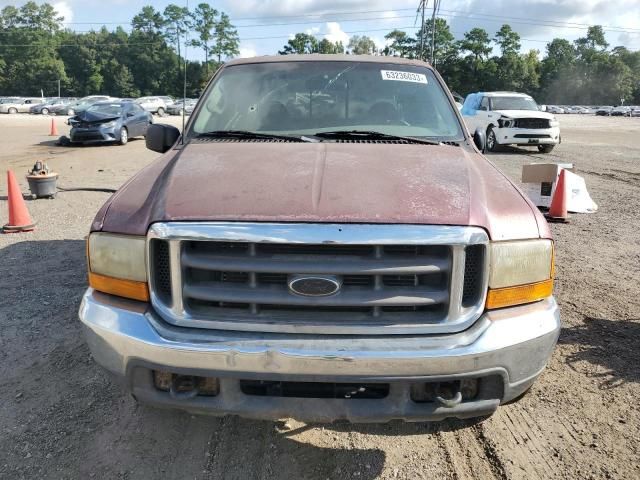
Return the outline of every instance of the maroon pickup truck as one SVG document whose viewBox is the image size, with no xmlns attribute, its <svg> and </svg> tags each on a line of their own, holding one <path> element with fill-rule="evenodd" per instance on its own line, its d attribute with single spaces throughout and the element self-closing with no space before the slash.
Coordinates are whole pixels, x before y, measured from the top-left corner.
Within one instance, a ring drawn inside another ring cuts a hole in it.
<svg viewBox="0 0 640 480">
<path fill-rule="evenodd" d="M 381 422 L 396 419 L 416 421 L 483 416 L 526 392 L 545 367 L 557 341 L 560 325 L 558 308 L 553 296 L 553 243 L 545 220 L 513 183 L 481 154 L 485 141 L 481 130 L 470 136 L 444 82 L 428 64 L 415 60 L 382 57 L 305 55 L 252 58 L 226 63 L 211 80 L 182 134 L 171 125 L 150 125 L 146 146 L 164 154 L 132 178 L 98 211 L 88 240 L 89 286 L 79 312 L 94 359 L 116 375 L 140 402 L 210 414 L 233 414 L 264 419 L 295 418 L 305 421 Z"/>
</svg>

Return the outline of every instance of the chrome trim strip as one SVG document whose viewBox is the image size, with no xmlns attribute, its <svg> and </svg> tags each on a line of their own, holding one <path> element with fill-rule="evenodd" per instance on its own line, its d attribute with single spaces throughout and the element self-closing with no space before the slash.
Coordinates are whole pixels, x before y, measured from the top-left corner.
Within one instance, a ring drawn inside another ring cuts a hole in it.
<svg viewBox="0 0 640 480">
<path fill-rule="evenodd" d="M 260 243 L 319 244 L 356 244 L 365 245 L 369 244 L 390 245 L 396 244 L 409 245 L 463 245 L 488 243 L 488 236 L 483 229 L 476 227 L 392 224 L 316 224 L 294 223 L 254 223 L 232 222 L 170 222 L 168 223 L 156 223 L 151 226 L 148 234 L 149 238 L 192 240 L 203 240 Z"/>
<path fill-rule="evenodd" d="M 449 295 L 449 309 L 445 323 L 449 323 L 460 317 L 462 305 L 461 306 L 464 284 L 465 260 L 465 253 L 464 246 L 460 245 L 454 245 L 452 248 L 452 263 L 450 276 Z"/>
<path fill-rule="evenodd" d="M 154 293 L 153 279 L 151 283 L 151 303 L 159 314 L 169 323 L 181 327 L 258 332 L 321 334 L 383 335 L 392 334 L 434 334 L 458 332 L 467 328 L 476 321 L 484 309 L 489 266 L 489 237 L 483 229 L 476 227 L 424 225 L 352 224 L 256 223 L 232 222 L 171 222 L 152 224 L 147 235 L 147 252 L 149 252 L 149 242 L 154 239 L 168 240 L 170 244 L 172 282 L 174 306 L 166 306 Z M 445 318 L 437 323 L 426 321 L 422 324 L 384 325 L 376 324 L 374 315 L 372 323 L 339 326 L 306 322 L 301 318 L 300 323 L 276 323 L 257 318 L 253 321 L 214 320 L 198 318 L 185 311 L 182 301 L 181 263 L 179 257 L 179 242 L 192 240 L 260 243 L 362 245 L 446 245 L 452 247 L 454 257 L 452 266 L 449 304 L 450 308 Z M 485 245 L 485 272 L 483 280 L 483 298 L 472 307 L 462 308 L 461 301 L 463 292 L 465 245 Z M 175 269 L 179 275 L 172 275 Z"/>
<path fill-rule="evenodd" d="M 169 258 L 171 277 L 172 300 L 171 311 L 176 317 L 184 315 L 183 300 L 182 283 L 181 246 L 181 242 L 178 240 L 169 241 Z"/>
</svg>

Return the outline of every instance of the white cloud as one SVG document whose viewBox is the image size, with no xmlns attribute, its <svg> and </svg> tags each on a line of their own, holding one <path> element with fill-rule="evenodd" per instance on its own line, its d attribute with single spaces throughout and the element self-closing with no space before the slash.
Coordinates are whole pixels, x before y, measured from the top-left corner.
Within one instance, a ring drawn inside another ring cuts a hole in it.
<svg viewBox="0 0 640 480">
<path fill-rule="evenodd" d="M 67 24 L 73 21 L 73 11 L 70 5 L 67 1 L 60 1 L 53 4 L 53 8 L 57 11 L 59 15 L 64 17 L 63 22 Z"/>
<path fill-rule="evenodd" d="M 336 12 L 355 11 L 390 10 L 388 0 L 270 0 L 246 0 L 240 1 L 226 0 L 226 6 L 236 14 L 246 14 L 251 13 L 252 16 L 295 15 L 307 15 L 311 14 L 326 15 L 336 14 Z M 415 8 L 418 0 L 395 0 L 392 8 L 403 8 L 408 7 Z"/>
<path fill-rule="evenodd" d="M 323 37 L 334 43 L 341 42 L 346 46 L 349 40 L 349 35 L 344 32 L 338 22 L 327 22 L 325 27 L 326 33 Z"/>
<path fill-rule="evenodd" d="M 463 33 L 475 27 L 485 28 L 492 37 L 503 23 L 509 23 L 521 36 L 526 48 L 544 48 L 545 43 L 556 37 L 573 40 L 586 34 L 586 26 L 576 24 L 598 24 L 618 27 L 622 29 L 605 28 L 608 41 L 614 46 L 623 43 L 633 49 L 640 49 L 640 35 L 638 23 L 640 16 L 640 0 L 560 0 L 556 1 L 544 0 L 493 0 L 490 12 L 486 11 L 486 0 L 448 0 L 442 3 L 440 14 L 449 24 L 456 37 L 460 38 Z M 273 21 L 276 16 L 287 16 L 287 21 L 294 22 L 312 21 L 338 23 L 347 31 L 364 31 L 358 35 L 381 36 L 380 28 L 400 28 L 413 34 L 416 29 L 408 29 L 414 22 L 418 0 L 316 0 L 222 0 L 225 9 L 234 17 L 266 17 Z M 350 19 L 368 19 L 372 20 L 368 21 L 349 22 Z M 287 27 L 289 31 L 295 27 Z"/>
<path fill-rule="evenodd" d="M 239 58 L 246 58 L 253 57 L 257 56 L 257 52 L 254 45 L 252 44 L 247 44 L 245 45 L 241 45 L 239 49 L 240 53 L 239 54 Z"/>
</svg>

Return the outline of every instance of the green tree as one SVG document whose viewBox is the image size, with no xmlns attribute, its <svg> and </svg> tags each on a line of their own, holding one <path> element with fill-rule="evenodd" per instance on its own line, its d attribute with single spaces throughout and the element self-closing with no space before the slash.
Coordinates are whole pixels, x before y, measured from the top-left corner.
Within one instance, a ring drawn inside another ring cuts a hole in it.
<svg viewBox="0 0 640 480">
<path fill-rule="evenodd" d="M 20 22 L 19 19 L 20 12 L 16 7 L 12 6 L 5 6 L 0 13 L 0 28 L 4 31 L 14 27 L 18 27 Z"/>
<path fill-rule="evenodd" d="M 135 80 L 129 68 L 112 57 L 103 65 L 101 70 L 104 80 L 103 89 L 111 95 L 119 97 L 130 97 L 134 98 L 140 96 L 140 91 L 135 85 Z"/>
<path fill-rule="evenodd" d="M 569 98 L 573 97 L 576 87 L 575 82 L 579 80 L 576 78 L 575 67 L 577 59 L 577 53 L 573 44 L 569 41 L 565 39 L 556 38 L 546 45 L 546 55 L 541 64 L 541 69 L 540 78 L 542 98 L 546 103 L 567 103 Z"/>
<path fill-rule="evenodd" d="M 164 29 L 164 34 L 168 41 L 176 46 L 176 50 L 179 57 L 181 54 L 181 39 L 185 38 L 186 34 L 190 31 L 191 25 L 191 16 L 189 11 L 186 7 L 182 7 L 174 4 L 169 4 L 165 9 L 163 13 L 164 17 L 164 21 L 163 25 Z"/>
<path fill-rule="evenodd" d="M 53 91 L 53 87 L 59 79 L 63 83 L 67 81 L 65 66 L 58 56 L 57 47 L 59 41 L 60 23 L 64 20 L 50 4 L 39 5 L 31 1 L 19 8 L 11 7 L 5 7 L 0 13 L 0 53 L 2 68 L 0 75 L 0 91 L 6 94 L 39 95 L 40 91 Z"/>
<path fill-rule="evenodd" d="M 217 55 L 218 63 L 221 63 L 222 56 L 229 57 L 234 56 L 239 54 L 239 37 L 237 31 L 230 21 L 229 17 L 226 13 L 222 12 L 219 19 L 216 24 L 215 29 L 215 37 L 216 43 L 212 50 L 213 54 Z"/>
<path fill-rule="evenodd" d="M 47 3 L 40 5 L 33 1 L 29 1 L 20 8 L 17 19 L 19 23 L 28 28 L 34 30 L 40 30 L 52 33 L 60 30 L 60 24 L 65 18 L 60 16 L 53 6 Z"/>
<path fill-rule="evenodd" d="M 433 30 L 433 19 L 426 20 L 422 28 L 417 32 L 415 41 L 416 47 L 416 56 L 426 61 L 430 57 L 432 37 L 434 41 L 434 58 L 430 60 L 434 66 L 440 64 L 445 64 L 458 56 L 458 46 L 446 20 L 440 18 L 436 18 L 435 27 L 435 37 Z M 424 32 L 425 41 L 424 50 L 421 57 L 419 50 L 420 39 Z"/>
<path fill-rule="evenodd" d="M 586 36 L 578 39 L 574 42 L 579 55 L 583 56 L 595 51 L 605 51 L 609 45 L 606 41 L 604 31 L 601 25 L 589 26 Z"/>
<path fill-rule="evenodd" d="M 357 55 L 371 55 L 376 53 L 377 48 L 375 42 L 370 38 L 366 36 L 360 36 L 356 35 L 351 37 L 349 41 L 348 48 L 352 54 Z"/>
<path fill-rule="evenodd" d="M 179 60 L 174 50 L 167 45 L 164 29 L 165 24 L 163 16 L 150 6 L 145 6 L 139 14 L 134 17 L 132 28 L 128 41 L 129 46 L 124 55 L 126 65 L 135 79 L 136 85 L 142 95 L 151 95 L 168 92 L 175 91 L 177 86 L 175 82 L 178 77 Z"/>
<path fill-rule="evenodd" d="M 142 8 L 141 12 L 134 16 L 132 22 L 132 26 L 134 30 L 145 33 L 149 35 L 160 35 L 163 31 L 165 27 L 165 21 L 161 13 L 155 10 L 153 6 L 147 5 Z"/>
<path fill-rule="evenodd" d="M 406 32 L 399 30 L 394 30 L 385 35 L 386 40 L 391 42 L 383 50 L 384 55 L 392 56 L 396 56 L 408 58 L 415 58 L 416 54 L 416 39 L 410 36 Z"/>
<path fill-rule="evenodd" d="M 466 56 L 459 60 L 455 70 L 457 74 L 458 78 L 457 84 L 460 91 L 477 91 L 481 89 L 490 90 L 494 83 L 495 75 L 498 69 L 496 62 L 488 57 L 492 50 L 491 41 L 487 32 L 481 28 L 475 28 L 465 33 L 462 40 L 457 43 L 462 52 L 469 52 Z"/>
<path fill-rule="evenodd" d="M 68 80 L 64 85 L 64 89 L 69 95 L 81 97 L 87 95 L 101 93 L 104 81 L 101 71 L 99 56 L 105 54 L 97 50 L 96 45 L 104 43 L 104 36 L 97 32 L 88 32 L 81 35 L 68 31 L 61 36 L 62 44 L 75 46 L 71 47 L 63 47 L 59 49 L 59 56 L 65 66 L 65 70 L 68 76 Z"/>
<path fill-rule="evenodd" d="M 317 53 L 319 48 L 318 40 L 312 35 L 305 33 L 296 33 L 294 37 L 289 39 L 287 43 L 279 53 L 280 55 L 295 54 L 306 54 Z"/>
<path fill-rule="evenodd" d="M 635 51 L 631 51 L 622 46 L 614 47 L 611 52 L 612 57 L 618 58 L 623 63 L 629 67 L 631 79 L 631 93 L 628 99 L 628 103 L 637 105 L 640 104 L 640 50 Z"/>
<path fill-rule="evenodd" d="M 483 28 L 474 28 L 470 31 L 465 33 L 463 40 L 460 41 L 459 46 L 461 50 L 470 52 L 476 61 L 480 61 L 488 56 L 492 50 L 488 33 Z"/>
<path fill-rule="evenodd" d="M 323 54 L 343 54 L 345 50 L 342 42 L 332 42 L 326 38 L 322 40 L 318 44 L 317 52 Z"/>
<path fill-rule="evenodd" d="M 518 54 L 521 48 L 520 35 L 512 30 L 512 29 L 508 24 L 504 24 L 495 35 L 494 40 L 499 47 L 503 57 L 506 56 L 514 56 Z"/>
<path fill-rule="evenodd" d="M 192 14 L 194 24 L 193 25 L 194 30 L 198 34 L 198 38 L 191 41 L 192 45 L 203 49 L 205 54 L 205 72 L 208 77 L 208 69 L 209 57 L 213 46 L 212 44 L 215 38 L 216 33 L 215 29 L 218 22 L 218 16 L 219 12 L 206 3 L 199 3 Z"/>
<path fill-rule="evenodd" d="M 164 10 L 164 34 L 166 39 L 175 46 L 178 57 L 181 57 L 181 41 L 191 29 L 191 16 L 188 8 L 179 6 L 174 4 L 169 4 Z M 177 72 L 177 86 L 182 82 L 182 61 L 179 61 Z"/>
</svg>

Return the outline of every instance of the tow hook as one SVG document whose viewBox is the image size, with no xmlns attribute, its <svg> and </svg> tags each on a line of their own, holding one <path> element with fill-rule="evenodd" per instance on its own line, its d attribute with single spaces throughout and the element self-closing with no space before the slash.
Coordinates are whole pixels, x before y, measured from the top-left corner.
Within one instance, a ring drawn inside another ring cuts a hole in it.
<svg viewBox="0 0 640 480">
<path fill-rule="evenodd" d="M 442 406 L 446 408 L 452 408 L 458 405 L 462 402 L 462 394 L 460 389 L 459 382 L 455 382 L 451 383 L 438 383 L 435 388 L 435 400 Z"/>
<path fill-rule="evenodd" d="M 169 392 L 172 398 L 180 400 L 186 400 L 194 398 L 199 394 L 198 383 L 195 377 L 182 375 L 175 375 L 171 382 Z"/>
</svg>

